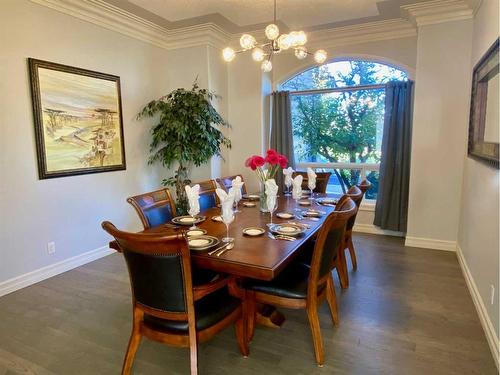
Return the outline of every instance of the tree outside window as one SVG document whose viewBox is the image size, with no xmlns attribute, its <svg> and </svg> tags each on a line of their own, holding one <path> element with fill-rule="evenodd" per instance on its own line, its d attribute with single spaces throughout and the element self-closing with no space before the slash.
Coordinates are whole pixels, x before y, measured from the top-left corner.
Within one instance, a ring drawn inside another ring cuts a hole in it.
<svg viewBox="0 0 500 375">
<path fill-rule="evenodd" d="M 292 92 L 292 123 L 294 140 L 295 158 L 298 163 L 348 163 L 349 168 L 335 168 L 329 184 L 329 191 L 339 189 L 344 192 L 351 186 L 360 182 L 362 164 L 379 164 L 381 157 L 381 146 L 385 105 L 385 91 L 384 84 L 393 80 L 406 80 L 407 76 L 405 72 L 383 64 L 366 61 L 352 60 L 331 63 L 310 69 L 295 76 L 283 84 L 280 89 Z M 367 193 L 367 199 L 375 199 L 378 188 L 378 170 L 368 170 L 365 177 L 374 185 Z M 323 90 L 318 92 L 313 90 Z"/>
</svg>

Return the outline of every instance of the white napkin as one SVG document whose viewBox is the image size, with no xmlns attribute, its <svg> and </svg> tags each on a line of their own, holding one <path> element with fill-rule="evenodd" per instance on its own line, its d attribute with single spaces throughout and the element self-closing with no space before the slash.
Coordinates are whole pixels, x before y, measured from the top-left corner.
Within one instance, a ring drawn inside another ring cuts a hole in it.
<svg viewBox="0 0 500 375">
<path fill-rule="evenodd" d="M 292 185 L 292 175 L 294 172 L 293 168 L 289 167 L 285 169 L 283 169 L 283 175 L 285 176 L 284 183 L 288 188 Z"/>
<path fill-rule="evenodd" d="M 236 178 L 232 180 L 232 188 L 234 191 L 234 193 L 235 201 L 238 202 L 242 199 L 242 188 L 244 184 L 240 176 L 236 176 Z"/>
<path fill-rule="evenodd" d="M 292 184 L 293 188 L 292 189 L 292 195 L 293 199 L 297 200 L 301 198 L 302 196 L 302 188 L 303 176 L 301 175 L 297 175 L 294 179 L 293 177 Z"/>
<path fill-rule="evenodd" d="M 222 218 L 223 222 L 228 224 L 232 222 L 234 219 L 233 202 L 234 204 L 234 190 L 231 188 L 228 194 L 223 189 L 217 188 L 216 193 L 220 201 L 222 214 Z"/>
<path fill-rule="evenodd" d="M 310 190 L 314 190 L 316 186 L 316 178 L 317 176 L 315 172 L 309 167 L 307 168 L 308 182 L 308 187 Z"/>
<path fill-rule="evenodd" d="M 193 217 L 197 215 L 200 211 L 199 198 L 199 194 L 200 186 L 197 184 L 192 187 L 188 185 L 185 186 L 185 189 L 189 205 L 189 208 L 188 213 Z"/>
<path fill-rule="evenodd" d="M 274 179 L 267 179 L 265 183 L 265 187 L 266 199 L 267 207 L 270 212 L 273 212 L 276 207 L 275 208 L 276 204 L 277 197 L 278 187 Z"/>
</svg>

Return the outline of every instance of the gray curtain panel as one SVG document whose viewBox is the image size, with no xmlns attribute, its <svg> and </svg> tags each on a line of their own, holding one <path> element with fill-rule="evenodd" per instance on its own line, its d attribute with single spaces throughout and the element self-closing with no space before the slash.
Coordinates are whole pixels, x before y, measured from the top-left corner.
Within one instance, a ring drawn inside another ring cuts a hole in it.
<svg viewBox="0 0 500 375">
<path fill-rule="evenodd" d="M 386 89 L 384 129 L 382 144 L 382 157 L 380 165 L 379 182 L 379 187 L 375 211 L 374 224 L 382 228 L 395 231 L 406 232 L 407 226 L 408 201 L 410 170 L 411 148 L 413 93 L 413 81 L 406 82 L 391 82 L 387 84 Z"/>
<path fill-rule="evenodd" d="M 290 93 L 287 91 L 282 91 L 280 92 L 273 92 L 271 95 L 272 114 L 271 123 L 270 148 L 274 149 L 288 158 L 290 167 L 295 168 L 293 145 L 293 140 L 291 114 L 291 104 Z M 283 185 L 283 177 L 282 173 L 278 173 L 276 177 L 276 182 L 282 191 Z"/>
</svg>

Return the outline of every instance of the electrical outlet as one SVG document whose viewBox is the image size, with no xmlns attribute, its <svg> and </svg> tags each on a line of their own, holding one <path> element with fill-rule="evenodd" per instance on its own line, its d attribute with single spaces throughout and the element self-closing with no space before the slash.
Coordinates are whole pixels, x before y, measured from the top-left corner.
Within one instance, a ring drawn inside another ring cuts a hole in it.
<svg viewBox="0 0 500 375">
<path fill-rule="evenodd" d="M 49 242 L 47 245 L 47 253 L 50 254 L 54 254 L 56 251 L 55 242 Z"/>
<path fill-rule="evenodd" d="M 495 287 L 494 285 L 490 285 L 490 302 L 492 306 L 494 304 L 495 294 Z"/>
</svg>

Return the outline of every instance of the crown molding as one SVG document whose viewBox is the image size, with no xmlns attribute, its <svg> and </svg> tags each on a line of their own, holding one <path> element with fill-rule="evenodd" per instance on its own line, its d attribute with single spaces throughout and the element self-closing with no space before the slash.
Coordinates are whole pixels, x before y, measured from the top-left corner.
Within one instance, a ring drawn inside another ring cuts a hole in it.
<svg viewBox="0 0 500 375">
<path fill-rule="evenodd" d="M 416 4 L 406 5 L 401 7 L 402 11 L 407 14 L 408 18 L 417 25 L 417 27 L 453 21 L 463 20 L 472 18 L 474 14 L 474 9 L 469 6 L 464 0 L 434 0 Z"/>
<path fill-rule="evenodd" d="M 142 18 L 102 0 L 29 0 L 32 2 L 61 12 L 79 19 L 168 50 L 201 46 L 211 46 L 220 49 L 227 45 L 237 45 L 242 33 L 231 33 L 214 23 L 205 23 L 192 26 L 173 29 L 168 29 Z M 311 48 L 323 47 L 324 48 L 354 44 L 416 36 L 418 31 L 416 27 L 438 23 L 471 18 L 474 11 L 464 0 L 434 0 L 427 2 L 403 6 L 401 10 L 406 17 L 365 23 L 356 25 L 317 30 L 308 33 L 309 41 L 307 45 Z M 264 36 L 264 29 L 251 31 L 252 35 Z"/>
<path fill-rule="evenodd" d="M 173 49 L 200 46 L 208 46 L 220 47 L 228 43 L 231 35 L 218 26 L 212 23 L 208 23 L 192 26 L 170 30 L 153 23 L 101 0 L 29 0 L 35 3 L 56 10 L 82 20 L 165 49 Z"/>
</svg>

